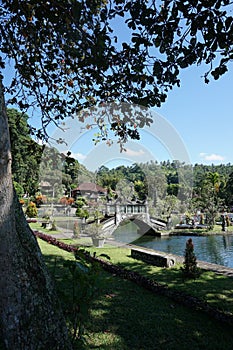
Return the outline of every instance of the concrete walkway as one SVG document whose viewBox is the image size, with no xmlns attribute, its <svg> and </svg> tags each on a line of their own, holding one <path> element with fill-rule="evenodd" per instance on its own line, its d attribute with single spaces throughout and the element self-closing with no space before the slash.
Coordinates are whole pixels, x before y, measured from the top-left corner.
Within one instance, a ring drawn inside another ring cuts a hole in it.
<svg viewBox="0 0 233 350">
<path fill-rule="evenodd" d="M 69 230 L 60 231 L 63 229 L 59 228 L 59 232 L 57 233 L 52 233 L 51 236 L 57 239 L 72 239 L 73 235 L 73 231 Z"/>
<path fill-rule="evenodd" d="M 215 273 L 225 275 L 232 278 L 233 276 L 233 268 L 231 268 L 220 265 L 215 264 L 202 261 L 197 261 L 199 267 L 203 269 L 215 272 Z"/>
</svg>

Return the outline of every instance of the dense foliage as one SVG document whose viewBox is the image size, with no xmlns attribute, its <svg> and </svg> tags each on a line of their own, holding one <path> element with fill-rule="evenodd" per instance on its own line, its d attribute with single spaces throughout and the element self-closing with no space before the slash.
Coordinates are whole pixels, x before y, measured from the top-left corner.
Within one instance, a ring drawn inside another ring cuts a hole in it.
<svg viewBox="0 0 233 350">
<path fill-rule="evenodd" d="M 42 119 L 42 128 L 36 132 L 40 135 L 46 133 L 46 127 L 52 121 L 56 124 L 67 116 L 74 115 L 84 108 L 108 102 L 114 102 L 114 109 L 124 113 L 112 113 L 111 108 L 92 120 L 100 129 L 99 138 L 109 139 L 105 126 L 106 122 L 121 141 L 125 142 L 128 137 L 139 138 L 138 129 L 152 122 L 150 115 L 121 106 L 123 102 L 149 107 L 158 106 L 165 101 L 167 92 L 175 85 L 180 85 L 179 71 L 194 64 L 206 64 L 205 82 L 209 83 L 210 75 L 216 80 L 228 70 L 228 64 L 232 58 L 232 37 L 233 19 L 231 15 L 232 5 L 231 0 L 213 0 L 209 1 L 199 0 L 186 1 L 180 0 L 149 1 L 139 0 L 112 0 L 83 1 L 73 0 L 27 1 L 19 0 L 9 1 L 3 0 L 0 6 L 0 18 L 1 46 L 0 66 L 2 70 L 10 59 L 13 77 L 6 90 L 10 95 L 10 102 L 19 106 L 23 112 L 33 106 L 35 114 L 40 114 Z M 78 116 L 84 122 L 87 116 L 85 112 Z"/>
<path fill-rule="evenodd" d="M 8 109 L 7 111 L 9 122 L 9 128 L 11 141 L 12 161 L 12 170 L 14 183 L 18 196 L 21 197 L 26 194 L 26 195 L 38 197 L 38 193 L 41 189 L 41 181 L 48 180 L 52 183 L 54 181 L 58 178 L 61 184 L 61 196 L 63 192 L 70 194 L 73 187 L 77 187 L 78 183 L 81 182 L 90 180 L 93 176 L 92 172 L 89 171 L 75 159 L 67 155 L 59 155 L 55 148 L 45 148 L 32 139 L 30 133 L 30 129 L 28 125 L 28 115 L 21 113 L 15 109 Z M 58 170 L 60 167 L 60 173 Z"/>
<path fill-rule="evenodd" d="M 30 136 L 27 124 L 27 116 L 23 116 L 15 110 L 8 110 L 10 125 L 10 133 L 12 138 L 13 172 L 16 190 L 20 198 L 27 192 L 39 205 L 43 200 L 51 198 L 61 199 L 66 194 L 65 200 L 71 196 L 72 190 L 83 182 L 96 182 L 101 186 L 108 189 L 108 200 L 119 196 L 133 200 L 143 200 L 148 199 L 151 207 L 156 207 L 156 215 L 168 217 L 173 211 L 184 212 L 200 210 L 204 212 L 208 209 L 208 224 L 212 226 L 217 213 L 225 210 L 232 211 L 233 203 L 232 189 L 233 185 L 233 165 L 229 164 L 211 165 L 196 164 L 188 165 L 175 160 L 158 162 L 152 161 L 145 163 L 135 163 L 130 166 L 119 166 L 110 170 L 105 166 L 100 167 L 95 175 L 69 155 L 60 154 L 55 148 L 41 148 Z M 78 205 L 80 212 L 79 217 L 83 209 Z M 51 184 L 47 190 L 46 183 Z"/>
<path fill-rule="evenodd" d="M 124 179 L 133 184 L 135 189 L 137 198 L 142 199 L 149 198 L 153 204 L 158 206 L 160 198 L 164 200 L 163 204 L 165 207 L 165 202 L 175 197 L 179 199 L 180 203 L 184 204 L 183 212 L 189 210 L 194 211 L 198 209 L 205 211 L 207 208 L 210 215 L 210 222 L 217 212 L 225 210 L 231 211 L 233 206 L 232 195 L 232 191 L 233 165 L 229 164 L 211 165 L 198 164 L 192 165 L 187 165 L 177 161 L 164 161 L 160 163 L 152 161 L 147 163 L 134 164 L 131 166 L 120 166 L 113 169 L 109 169 L 105 167 L 100 168 L 97 175 L 97 179 L 100 185 L 116 190 L 116 186 L 118 182 Z"/>
<path fill-rule="evenodd" d="M 12 171 L 14 175 L 13 180 L 23 187 L 24 193 L 34 194 L 38 186 L 39 175 L 38 170 L 42 153 L 44 148 L 34 141 L 30 136 L 30 130 L 28 126 L 28 115 L 21 113 L 15 109 L 9 109 L 7 110 L 9 125 L 10 136 L 11 142 L 12 158 Z"/>
</svg>

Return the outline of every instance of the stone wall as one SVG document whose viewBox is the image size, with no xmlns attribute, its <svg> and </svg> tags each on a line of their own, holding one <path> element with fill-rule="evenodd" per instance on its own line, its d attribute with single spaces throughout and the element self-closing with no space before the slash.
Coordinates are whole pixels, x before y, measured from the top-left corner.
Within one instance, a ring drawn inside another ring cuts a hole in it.
<svg viewBox="0 0 233 350">
<path fill-rule="evenodd" d="M 158 266 L 161 267 L 171 267 L 175 265 L 176 263 L 176 257 L 172 255 L 159 253 L 150 250 L 137 248 L 132 248 L 131 251 L 131 257 L 135 259 L 141 260 L 152 265 Z"/>
</svg>

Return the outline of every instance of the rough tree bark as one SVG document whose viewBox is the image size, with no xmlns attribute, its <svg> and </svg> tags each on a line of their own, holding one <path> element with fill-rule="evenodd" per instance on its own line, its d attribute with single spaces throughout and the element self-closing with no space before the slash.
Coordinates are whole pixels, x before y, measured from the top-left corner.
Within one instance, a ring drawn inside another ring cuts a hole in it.
<svg viewBox="0 0 233 350">
<path fill-rule="evenodd" d="M 66 326 L 54 288 L 52 281 L 47 271 L 39 248 L 36 240 L 25 219 L 21 208 L 13 189 L 11 171 L 11 163 L 10 142 L 7 118 L 4 99 L 3 86 L 0 78 L 0 308 L 1 336 L 6 349 L 15 350 L 47 350 L 72 349 L 68 339 Z"/>
</svg>

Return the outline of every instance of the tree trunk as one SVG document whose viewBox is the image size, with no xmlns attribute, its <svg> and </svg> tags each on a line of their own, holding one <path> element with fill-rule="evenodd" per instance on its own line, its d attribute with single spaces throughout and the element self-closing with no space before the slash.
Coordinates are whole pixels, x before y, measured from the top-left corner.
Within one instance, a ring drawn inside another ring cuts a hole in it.
<svg viewBox="0 0 233 350">
<path fill-rule="evenodd" d="M 68 339 L 67 330 L 53 284 L 48 273 L 41 253 L 36 240 L 24 217 L 21 206 L 13 189 L 11 171 L 11 163 L 10 142 L 7 118 L 4 99 L 2 82 L 0 78 L 0 307 L 1 337 L 6 349 L 15 350 L 45 350 L 72 349 Z"/>
</svg>

